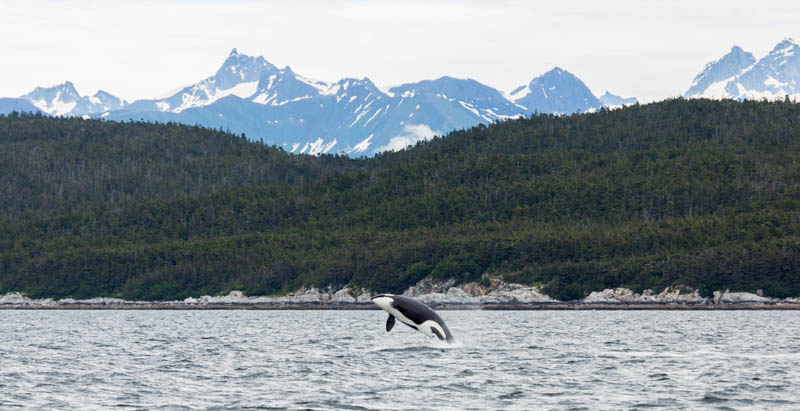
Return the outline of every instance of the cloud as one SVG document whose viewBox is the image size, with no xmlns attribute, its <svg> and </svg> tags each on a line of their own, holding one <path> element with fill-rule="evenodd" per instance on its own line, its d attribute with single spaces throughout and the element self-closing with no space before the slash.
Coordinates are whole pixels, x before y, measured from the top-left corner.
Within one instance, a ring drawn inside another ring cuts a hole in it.
<svg viewBox="0 0 800 411">
<path fill-rule="evenodd" d="M 442 135 L 441 131 L 435 131 L 425 124 L 419 124 L 417 125 L 404 125 L 404 134 L 403 134 L 392 137 L 387 144 L 376 149 L 376 152 L 389 151 L 399 151 L 420 141 L 427 141 L 437 135 Z"/>
<path fill-rule="evenodd" d="M 368 77 L 380 86 L 407 83 L 446 76 L 474 79 L 507 92 L 558 65 L 578 75 L 597 95 L 608 89 L 616 94 L 634 96 L 644 102 L 681 94 L 707 62 L 721 56 L 735 43 L 760 57 L 786 36 L 800 38 L 797 22 L 800 1 L 770 1 L 768 8 L 751 0 L 673 1 L 579 0 L 567 2 L 536 2 L 520 0 L 451 0 L 429 1 L 303 0 L 290 2 L 275 0 L 67 0 L 3 0 L 0 15 L 0 52 L 5 62 L 0 80 L 0 97 L 20 96 L 39 86 L 49 86 L 71 80 L 82 94 L 93 94 L 99 88 L 130 101 L 158 96 L 181 85 L 199 81 L 213 74 L 234 46 L 247 55 L 261 55 L 280 68 L 287 64 L 303 76 L 332 82 L 344 77 Z"/>
</svg>

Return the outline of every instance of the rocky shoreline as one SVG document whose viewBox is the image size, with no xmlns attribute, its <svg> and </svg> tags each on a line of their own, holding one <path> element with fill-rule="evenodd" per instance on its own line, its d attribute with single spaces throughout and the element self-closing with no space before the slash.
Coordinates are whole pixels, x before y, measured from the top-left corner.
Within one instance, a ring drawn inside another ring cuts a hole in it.
<svg viewBox="0 0 800 411">
<path fill-rule="evenodd" d="M 441 310 L 689 310 L 800 310 L 800 298 L 777 299 L 751 293 L 718 291 L 711 297 L 702 297 L 697 290 L 682 287 L 668 288 L 658 294 L 646 289 L 641 295 L 625 288 L 609 289 L 593 292 L 581 300 L 566 302 L 556 300 L 542 293 L 538 287 L 503 282 L 497 279 L 458 285 L 452 280 L 441 282 L 425 279 L 402 293 Z M 192 297 L 175 301 L 132 301 L 102 297 L 79 300 L 69 298 L 56 300 L 52 299 L 31 299 L 19 293 L 0 294 L 0 309 L 90 309 L 163 310 L 210 310 L 233 309 L 268 310 L 354 310 L 379 309 L 369 301 L 373 294 L 367 290 L 346 287 L 338 290 L 311 288 L 302 289 L 284 296 L 245 296 L 241 291 L 231 291 L 228 295 Z"/>
<path fill-rule="evenodd" d="M 533 303 L 508 304 L 451 304 L 431 305 L 438 311 L 465 310 L 506 311 L 571 311 L 594 310 L 619 311 L 623 310 L 636 311 L 657 311 L 661 310 L 680 311 L 701 310 L 706 311 L 755 310 L 800 310 L 800 303 L 755 304 L 751 303 L 729 303 L 717 305 L 642 303 L 638 304 L 605 304 L 559 303 L 548 304 Z M 373 304 L 259 304 L 236 303 L 197 305 L 176 304 L 169 302 L 147 302 L 149 303 L 127 304 L 65 303 L 49 305 L 38 305 L 24 304 L 18 305 L 6 304 L 0 305 L 0 310 L 173 310 L 177 311 L 188 310 L 347 310 L 381 310 Z"/>
</svg>

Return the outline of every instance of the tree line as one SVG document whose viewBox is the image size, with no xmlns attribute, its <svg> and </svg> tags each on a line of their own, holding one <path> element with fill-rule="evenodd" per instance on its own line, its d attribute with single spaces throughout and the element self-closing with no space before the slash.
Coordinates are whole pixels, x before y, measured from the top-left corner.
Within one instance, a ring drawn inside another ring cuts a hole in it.
<svg viewBox="0 0 800 411">
<path fill-rule="evenodd" d="M 348 284 L 381 292 L 397 292 L 427 276 L 472 281 L 488 276 L 540 286 L 557 299 L 572 300 L 604 288 L 624 286 L 636 290 L 681 286 L 698 288 L 705 296 L 718 289 L 764 292 L 775 297 L 800 296 L 800 105 L 787 102 L 676 100 L 572 116 L 538 115 L 457 131 L 399 152 L 386 152 L 367 159 L 295 155 L 218 130 L 169 123 L 113 122 L 14 114 L 0 118 L 0 292 L 23 291 L 35 297 L 74 297 L 111 296 L 142 299 L 174 299 L 239 289 L 253 295 L 283 293 L 305 286 L 338 287 Z"/>
</svg>

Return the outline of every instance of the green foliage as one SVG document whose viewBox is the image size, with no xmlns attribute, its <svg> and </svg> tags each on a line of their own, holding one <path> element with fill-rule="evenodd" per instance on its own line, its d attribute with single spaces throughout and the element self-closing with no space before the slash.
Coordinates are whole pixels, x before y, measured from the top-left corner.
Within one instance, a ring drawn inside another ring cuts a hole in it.
<svg viewBox="0 0 800 411">
<path fill-rule="evenodd" d="M 406 271 L 403 283 L 409 283 L 414 284 L 427 277 L 431 274 L 431 269 L 429 265 L 424 262 L 417 262 L 410 265 Z"/>
<path fill-rule="evenodd" d="M 397 292 L 427 276 L 476 282 L 485 273 L 513 282 L 542 284 L 556 298 L 570 300 L 602 288 L 627 287 L 638 291 L 680 285 L 699 288 L 704 295 L 727 288 L 776 296 L 800 296 L 800 106 L 793 103 L 675 100 L 590 114 L 567 116 L 541 115 L 458 131 L 400 152 L 357 160 L 336 156 L 296 156 L 219 131 L 173 124 L 125 123 L 20 115 L 0 116 L 0 292 L 23 291 L 37 297 L 77 297 L 110 296 L 143 299 L 175 299 L 240 289 L 249 294 L 280 294 L 308 285 L 339 287 L 348 284 L 381 292 Z"/>
<path fill-rule="evenodd" d="M 477 279 L 480 275 L 481 269 L 477 263 L 475 255 L 460 254 L 448 256 L 438 263 L 436 265 L 431 272 L 432 277 L 440 280 L 455 279 L 461 282 L 465 282 Z"/>
<path fill-rule="evenodd" d="M 584 288 L 579 284 L 576 283 L 566 284 L 556 281 L 543 288 L 542 291 L 554 298 L 561 301 L 574 301 L 579 300 L 585 297 Z"/>
</svg>

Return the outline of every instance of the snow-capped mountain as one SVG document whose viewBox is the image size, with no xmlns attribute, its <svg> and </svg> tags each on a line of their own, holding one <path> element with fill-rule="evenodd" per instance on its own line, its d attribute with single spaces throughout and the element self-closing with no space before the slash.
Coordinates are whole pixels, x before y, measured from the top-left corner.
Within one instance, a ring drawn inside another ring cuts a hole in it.
<svg viewBox="0 0 800 411">
<path fill-rule="evenodd" d="M 52 115 L 78 116 L 95 114 L 111 110 L 118 110 L 123 108 L 128 103 L 100 89 L 94 96 L 80 96 L 72 82 L 68 81 L 64 83 L 50 87 L 38 87 L 29 93 L 22 96 L 20 98 L 28 101 L 42 111 Z"/>
<path fill-rule="evenodd" d="M 268 71 L 263 72 L 254 93 L 248 97 L 249 100 L 259 104 L 278 106 L 305 99 L 319 96 L 323 90 L 327 92 L 330 88 L 329 84 L 322 82 L 309 80 L 297 75 L 288 66 L 275 73 Z"/>
<path fill-rule="evenodd" d="M 93 96 L 81 96 L 71 82 L 45 88 L 39 87 L 18 99 L 0 99 L 0 112 L 40 110 L 51 115 L 80 116 L 88 115 L 115 120 L 142 119 L 153 121 L 171 121 L 226 129 L 236 133 L 245 133 L 249 138 L 280 146 L 290 152 L 307 154 L 338 153 L 356 156 L 373 154 L 387 150 L 398 150 L 422 140 L 454 130 L 535 113 L 569 114 L 592 111 L 601 107 L 618 107 L 637 103 L 636 98 L 624 98 L 607 92 L 598 99 L 578 77 L 557 66 L 507 94 L 474 80 L 445 77 L 381 89 L 367 78 L 346 78 L 333 82 L 313 80 L 296 73 L 288 66 L 280 69 L 261 57 L 248 56 L 233 49 L 214 75 L 159 98 L 127 102 L 101 90 Z M 792 97 L 800 100 L 800 46 L 791 39 L 784 39 L 760 60 L 736 45 L 721 58 L 707 64 L 685 93 L 684 97 L 751 99 Z"/>
<path fill-rule="evenodd" d="M 41 87 L 36 88 L 28 94 L 21 96 L 21 98 L 27 100 L 40 109 L 52 115 L 65 115 L 70 114 L 77 104 L 81 97 L 71 82 L 67 82 L 54 86 L 45 88 Z"/>
<path fill-rule="evenodd" d="M 635 104 L 639 101 L 634 97 L 627 98 L 612 94 L 608 90 L 598 99 L 606 106 L 612 108 L 621 107 Z"/>
<path fill-rule="evenodd" d="M 791 39 L 787 38 L 780 42 L 765 56 L 757 60 L 749 53 L 734 45 L 730 52 L 718 60 L 707 64 L 704 70 L 697 76 L 689 89 L 684 95 L 688 98 L 693 97 L 746 99 L 779 99 L 787 96 L 795 98 L 800 97 L 800 46 Z"/>
<path fill-rule="evenodd" d="M 531 85 L 539 89 L 545 86 L 549 94 L 543 96 L 530 92 L 519 94 L 519 100 L 527 102 L 535 97 L 530 107 L 511 100 L 502 92 L 471 79 L 442 78 L 400 85 L 384 91 L 367 78 L 346 78 L 331 83 L 306 78 L 287 67 L 279 69 L 261 57 L 246 56 L 234 49 L 215 75 L 180 90 L 162 99 L 137 101 L 120 110 L 103 113 L 106 118 L 121 120 L 144 118 L 153 121 L 172 121 L 223 128 L 280 146 L 290 152 L 300 154 L 341 153 L 355 156 L 368 155 L 387 150 L 398 150 L 422 140 L 457 129 L 538 112 L 574 113 L 599 108 L 602 104 L 577 77 L 561 69 L 556 69 L 532 81 Z"/>
<path fill-rule="evenodd" d="M 750 53 L 745 51 L 740 47 L 734 45 L 729 52 L 720 59 L 707 63 L 702 72 L 696 76 L 691 86 L 684 94 L 685 97 L 697 97 L 718 98 L 727 96 L 724 90 L 726 85 L 742 72 L 753 65 L 756 61 L 755 57 Z"/>
<path fill-rule="evenodd" d="M 511 96 L 474 80 L 445 77 L 381 89 L 367 78 L 346 78 L 333 82 L 313 80 L 296 73 L 288 66 L 280 69 L 263 58 L 245 55 L 233 49 L 215 74 L 194 84 L 182 87 L 161 98 L 136 101 L 130 104 L 102 91 L 91 97 L 81 97 L 71 82 L 48 88 L 39 88 L 22 97 L 45 112 L 55 115 L 86 115 L 113 120 L 142 119 L 152 121 L 171 121 L 226 129 L 236 133 L 245 133 L 249 138 L 280 146 L 289 152 L 306 154 L 339 153 L 355 156 L 372 155 L 381 151 L 402 149 L 417 142 L 458 129 L 539 112 L 568 114 L 592 110 L 604 106 L 579 79 L 567 71 L 556 68 L 517 89 Z"/>
<path fill-rule="evenodd" d="M 533 79 L 528 85 L 519 86 L 510 93 L 510 98 L 517 104 L 526 108 L 528 112 L 572 114 L 578 112 L 583 112 L 604 106 L 599 99 L 595 97 L 586 85 L 574 75 L 563 69 L 556 67 L 542 75 Z"/>
<path fill-rule="evenodd" d="M 79 112 L 74 114 L 91 114 L 105 112 L 112 110 L 120 110 L 128 104 L 125 100 L 121 99 L 102 90 L 100 90 L 90 97 L 85 97 L 81 100 L 73 111 L 77 111 Z"/>
<path fill-rule="evenodd" d="M 179 113 L 187 109 L 207 106 L 225 97 L 232 95 L 244 98 L 252 96 L 257 90 L 261 77 L 279 74 L 279 70 L 262 57 L 253 57 L 241 54 L 234 48 L 214 75 L 199 82 L 185 87 L 165 98 L 153 100 L 140 100 L 131 104 L 128 110 L 133 111 L 153 111 Z"/>
<path fill-rule="evenodd" d="M 519 116 L 528 113 L 527 109 L 507 99 L 500 91 L 470 79 L 461 79 L 445 76 L 435 80 L 425 80 L 420 82 L 401 85 L 389 90 L 393 95 L 412 99 L 418 96 L 431 96 L 456 103 L 473 114 L 479 122 L 490 122 Z"/>
</svg>

